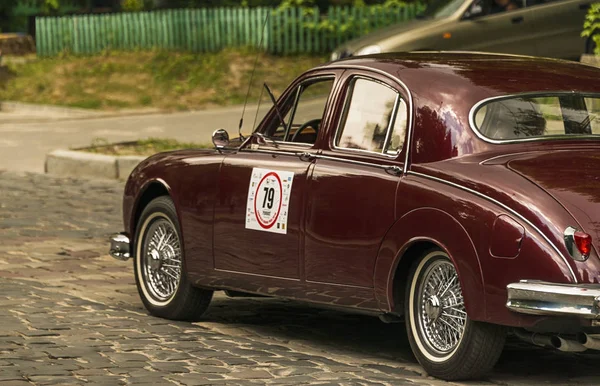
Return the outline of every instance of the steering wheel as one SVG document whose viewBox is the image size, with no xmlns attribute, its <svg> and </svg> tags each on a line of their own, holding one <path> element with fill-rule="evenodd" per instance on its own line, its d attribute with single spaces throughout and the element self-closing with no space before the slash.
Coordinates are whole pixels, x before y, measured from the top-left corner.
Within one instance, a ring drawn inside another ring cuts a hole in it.
<svg viewBox="0 0 600 386">
<path fill-rule="evenodd" d="M 311 127 L 314 129 L 316 134 L 318 134 L 319 126 L 321 119 L 319 118 L 317 119 L 313 119 L 306 122 L 300 126 L 294 134 L 291 139 L 291 142 L 295 142 L 298 137 L 302 131 L 304 131 L 306 128 Z"/>
</svg>

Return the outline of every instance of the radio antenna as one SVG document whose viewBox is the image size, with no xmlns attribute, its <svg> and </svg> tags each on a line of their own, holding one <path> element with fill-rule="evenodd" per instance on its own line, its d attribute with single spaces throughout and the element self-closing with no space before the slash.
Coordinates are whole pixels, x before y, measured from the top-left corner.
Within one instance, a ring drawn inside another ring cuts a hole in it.
<svg viewBox="0 0 600 386">
<path fill-rule="evenodd" d="M 265 29 L 269 18 L 269 13 L 267 12 L 261 31 L 262 31 L 257 53 L 248 88 L 244 104 L 241 118 L 239 124 L 238 133 L 243 142 L 245 139 L 242 133 L 242 129 L 244 120 L 244 117 L 253 80 L 260 55 L 265 33 Z"/>
</svg>

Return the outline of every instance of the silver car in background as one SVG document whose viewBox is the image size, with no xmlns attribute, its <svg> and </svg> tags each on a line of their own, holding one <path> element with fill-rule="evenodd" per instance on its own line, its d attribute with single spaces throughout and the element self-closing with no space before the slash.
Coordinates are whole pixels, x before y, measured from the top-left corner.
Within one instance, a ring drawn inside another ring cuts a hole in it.
<svg viewBox="0 0 600 386">
<path fill-rule="evenodd" d="M 350 56 L 365 55 L 386 52 L 436 50 L 464 50 L 528 55 L 578 60 L 583 53 L 592 52 L 594 47 L 591 39 L 581 37 L 585 16 L 591 4 L 590 0 L 442 0 L 430 5 L 425 13 L 416 20 L 378 30 L 360 38 L 350 41 L 339 47 L 332 54 L 332 60 Z"/>
</svg>

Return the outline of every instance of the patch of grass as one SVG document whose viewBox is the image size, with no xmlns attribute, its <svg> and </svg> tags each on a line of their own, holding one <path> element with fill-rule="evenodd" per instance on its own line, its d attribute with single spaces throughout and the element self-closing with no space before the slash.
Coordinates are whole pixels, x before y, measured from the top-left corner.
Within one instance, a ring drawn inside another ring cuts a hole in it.
<svg viewBox="0 0 600 386">
<path fill-rule="evenodd" d="M 187 110 L 200 109 L 217 105 L 243 104 L 257 53 L 247 50 L 225 50 L 218 53 L 197 54 L 167 51 L 107 52 L 101 55 L 90 57 L 67 55 L 61 57 L 33 59 L 22 63 L 10 62 L 5 70 L 12 75 L 0 83 L 0 99 L 33 103 L 72 106 L 108 110 L 127 108 L 151 107 L 167 110 Z M 279 57 L 260 53 L 249 100 L 251 104 L 258 100 L 263 82 L 267 82 L 278 96 L 290 82 L 304 71 L 325 61 L 325 57 L 298 56 L 294 57 Z"/>
<path fill-rule="evenodd" d="M 100 138 L 96 138 L 89 147 L 81 149 L 75 149 L 88 152 L 111 155 L 134 155 L 149 156 L 161 152 L 176 150 L 187 149 L 213 148 L 213 144 L 202 144 L 187 142 L 181 142 L 174 139 L 150 138 L 136 141 L 114 144 L 110 144 L 104 139 Z"/>
</svg>

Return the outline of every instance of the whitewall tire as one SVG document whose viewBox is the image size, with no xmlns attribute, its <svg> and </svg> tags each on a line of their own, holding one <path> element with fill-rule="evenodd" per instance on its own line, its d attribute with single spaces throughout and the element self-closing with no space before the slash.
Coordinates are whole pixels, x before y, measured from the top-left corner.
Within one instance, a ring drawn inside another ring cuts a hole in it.
<svg viewBox="0 0 600 386">
<path fill-rule="evenodd" d="M 174 203 L 168 196 L 161 196 L 150 202 L 144 209 L 139 219 L 135 239 L 134 270 L 137 288 L 144 305 L 151 314 L 157 316 L 175 320 L 196 320 L 205 312 L 212 298 L 212 291 L 197 288 L 193 287 L 187 278 L 185 260 L 180 228 Z"/>
<path fill-rule="evenodd" d="M 503 349 L 506 335 L 504 327 L 473 321 L 467 315 L 460 282 L 456 269 L 446 253 L 438 249 L 426 251 L 413 265 L 410 272 L 406 290 L 405 315 L 407 332 L 412 350 L 418 361 L 430 375 L 447 380 L 461 380 L 477 378 L 489 371 L 496 363 Z"/>
</svg>

